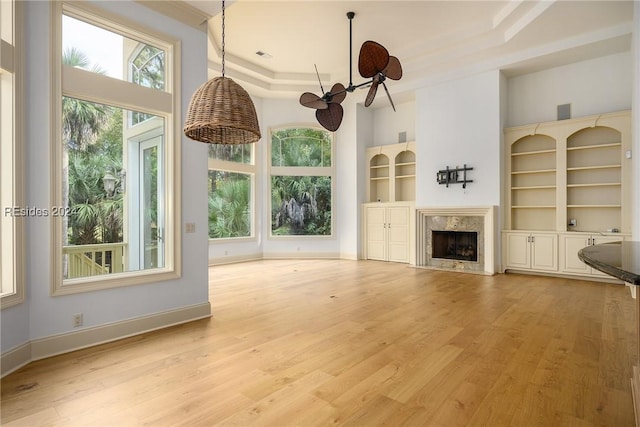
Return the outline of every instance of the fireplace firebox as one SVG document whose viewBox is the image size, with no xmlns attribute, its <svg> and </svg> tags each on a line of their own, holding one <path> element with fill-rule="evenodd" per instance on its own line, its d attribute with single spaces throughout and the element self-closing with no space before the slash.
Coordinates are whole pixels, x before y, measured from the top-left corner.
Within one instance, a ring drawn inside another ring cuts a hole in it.
<svg viewBox="0 0 640 427">
<path fill-rule="evenodd" d="M 460 231 L 442 231 L 432 230 L 432 258 L 461 260 L 478 262 L 478 257 L 477 238 L 478 232 Z"/>
</svg>

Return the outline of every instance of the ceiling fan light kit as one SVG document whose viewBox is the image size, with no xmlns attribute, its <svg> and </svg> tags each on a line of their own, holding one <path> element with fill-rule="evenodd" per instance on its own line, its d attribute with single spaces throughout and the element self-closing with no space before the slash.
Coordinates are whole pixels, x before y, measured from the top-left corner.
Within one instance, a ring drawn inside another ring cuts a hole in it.
<svg viewBox="0 0 640 427">
<path fill-rule="evenodd" d="M 323 95 L 321 97 L 311 92 L 306 92 L 301 95 L 299 101 L 302 106 L 316 109 L 316 117 L 319 123 L 326 129 L 330 131 L 336 131 L 340 126 L 343 115 L 343 109 L 340 104 L 345 98 L 347 92 L 351 93 L 357 88 L 370 84 L 370 88 L 365 100 L 365 107 L 369 107 L 375 98 L 378 87 L 381 83 L 395 112 L 395 106 L 385 83 L 385 79 L 399 80 L 402 76 L 402 68 L 398 58 L 391 56 L 385 47 L 374 41 L 366 41 L 362 44 L 359 55 L 358 64 L 359 73 L 362 77 L 372 79 L 355 86 L 352 81 L 352 22 L 355 12 L 348 12 L 350 36 L 350 61 L 349 65 L 350 75 L 350 81 L 347 87 L 339 83 L 334 84 L 330 91 L 325 93 L 316 66 L 316 71 Z"/>
<path fill-rule="evenodd" d="M 222 76 L 214 78 L 206 82 L 197 89 L 190 101 L 183 131 L 186 136 L 194 140 L 206 143 L 231 145 L 257 142 L 261 136 L 255 107 L 248 93 L 238 84 L 231 79 L 225 76 L 225 1 L 222 0 Z"/>
</svg>

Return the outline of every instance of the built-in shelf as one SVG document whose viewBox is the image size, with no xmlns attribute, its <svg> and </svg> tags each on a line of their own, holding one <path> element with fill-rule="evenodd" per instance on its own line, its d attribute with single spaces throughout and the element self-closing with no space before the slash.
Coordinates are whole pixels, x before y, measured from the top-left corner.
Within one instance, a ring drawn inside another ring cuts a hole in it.
<svg viewBox="0 0 640 427">
<path fill-rule="evenodd" d="M 608 169 L 617 169 L 621 168 L 621 164 L 613 164 L 611 165 L 599 165 L 589 166 L 573 167 L 569 167 L 565 170 L 570 171 L 578 171 L 587 170 Z"/>
<path fill-rule="evenodd" d="M 537 170 L 517 171 L 512 171 L 511 173 L 512 175 L 527 174 L 535 174 L 550 173 L 554 173 L 557 171 L 554 169 L 546 169 L 542 170 Z"/>
<path fill-rule="evenodd" d="M 507 190 L 505 195 L 507 199 L 504 222 L 508 231 L 544 231 L 560 233 L 571 231 L 599 232 L 615 229 L 625 233 L 630 233 L 630 162 L 624 154 L 630 149 L 631 123 L 631 111 L 625 111 L 594 116 L 521 126 L 505 130 L 505 154 Z"/>
<path fill-rule="evenodd" d="M 602 183 L 582 184 L 567 184 L 567 188 L 577 188 L 596 187 L 611 187 L 611 186 L 615 187 L 623 185 L 619 182 L 612 182 L 610 183 Z"/>
<path fill-rule="evenodd" d="M 510 189 L 515 190 L 528 190 L 547 189 L 554 189 L 557 187 L 554 185 L 543 185 L 539 186 L 529 186 L 513 187 Z"/>
<path fill-rule="evenodd" d="M 622 111 L 572 119 L 528 125 L 505 129 L 504 175 L 505 191 L 504 225 L 502 255 L 504 269 L 527 270 L 548 274 L 576 275 L 588 277 L 595 276 L 577 257 L 577 251 L 590 244 L 622 240 L 631 235 L 631 163 L 626 153 L 631 149 L 632 111 Z"/>
<path fill-rule="evenodd" d="M 415 181 L 416 171 L 415 142 L 399 143 L 367 148 L 367 156 L 369 164 L 368 175 L 369 190 L 367 196 L 368 202 L 392 202 L 415 201 Z"/>
<path fill-rule="evenodd" d="M 620 205 L 614 205 L 596 204 L 592 204 L 590 205 L 567 205 L 567 208 L 599 208 L 597 209 L 606 208 L 619 208 L 622 206 Z"/>
<path fill-rule="evenodd" d="M 567 151 L 584 150 L 596 149 L 600 148 L 621 147 L 621 143 L 619 142 L 615 142 L 617 143 L 594 144 L 594 145 L 581 146 L 567 147 Z"/>
<path fill-rule="evenodd" d="M 511 156 L 525 156 L 542 154 L 547 153 L 554 153 L 557 151 L 554 149 L 551 149 L 547 150 L 542 150 L 523 152 L 516 152 L 511 154 Z"/>
</svg>

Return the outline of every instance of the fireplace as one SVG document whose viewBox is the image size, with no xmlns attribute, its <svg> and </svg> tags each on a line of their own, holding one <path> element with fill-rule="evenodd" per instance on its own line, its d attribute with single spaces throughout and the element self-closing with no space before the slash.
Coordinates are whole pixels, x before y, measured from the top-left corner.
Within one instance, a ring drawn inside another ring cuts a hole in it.
<svg viewBox="0 0 640 427">
<path fill-rule="evenodd" d="M 472 261 L 477 262 L 478 258 L 477 238 L 478 232 L 456 231 L 446 231 L 432 230 L 432 258 Z"/>
<path fill-rule="evenodd" d="M 425 207 L 416 209 L 416 266 L 421 267 L 475 273 L 494 274 L 496 270 L 494 236 L 496 228 L 496 212 L 493 206 L 474 206 L 470 207 Z"/>
</svg>

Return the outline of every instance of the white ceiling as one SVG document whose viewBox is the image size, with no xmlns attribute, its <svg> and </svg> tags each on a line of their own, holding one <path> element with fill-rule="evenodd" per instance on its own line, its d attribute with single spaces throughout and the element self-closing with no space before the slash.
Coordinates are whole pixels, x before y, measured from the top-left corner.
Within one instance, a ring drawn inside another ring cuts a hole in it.
<svg viewBox="0 0 640 427">
<path fill-rule="evenodd" d="M 226 13 L 225 44 L 226 74 L 238 81 L 251 93 L 261 96 L 297 96 L 304 91 L 320 92 L 313 64 L 318 66 L 326 91 L 334 82 L 349 83 L 349 22 L 345 12 L 352 11 L 356 13 L 353 23 L 353 84 L 365 81 L 357 73 L 357 58 L 361 44 L 367 40 L 376 40 L 401 60 L 404 73 L 402 80 L 388 82 L 390 91 L 400 98 L 410 96 L 417 87 L 475 72 L 499 68 L 511 76 L 629 50 L 633 25 L 633 1 L 543 1 L 533 0 L 451 1 L 326 1 L 305 0 L 291 1 L 238 0 L 227 2 Z M 210 44 L 210 76 L 220 75 L 221 1 L 192 0 L 187 2 L 212 16 L 208 24 Z M 269 53 L 269 58 L 256 55 L 257 50 Z"/>
</svg>

